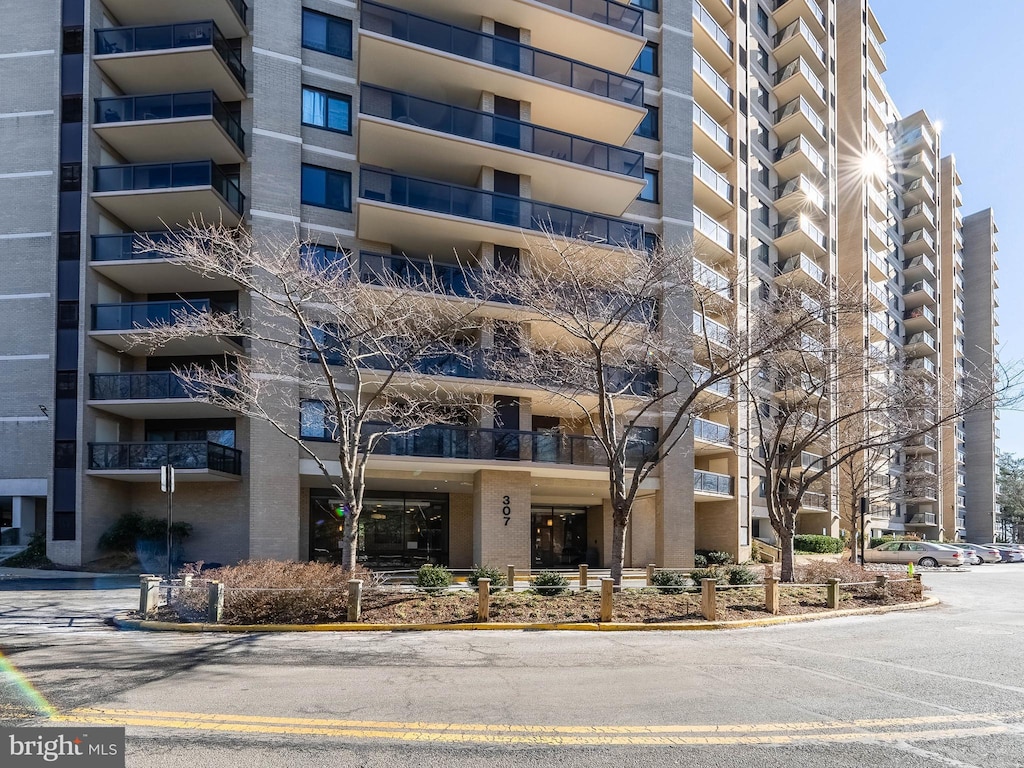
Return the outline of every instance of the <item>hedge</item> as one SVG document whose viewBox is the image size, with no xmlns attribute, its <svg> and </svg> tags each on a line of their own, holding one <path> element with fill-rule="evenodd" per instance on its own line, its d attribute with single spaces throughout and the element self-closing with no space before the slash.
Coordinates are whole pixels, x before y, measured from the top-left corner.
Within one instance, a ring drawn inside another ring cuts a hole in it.
<svg viewBox="0 0 1024 768">
<path fill-rule="evenodd" d="M 839 538 L 820 535 L 798 534 L 794 536 L 794 549 L 805 552 L 828 554 L 838 554 L 843 552 L 844 546 L 843 540 Z"/>
</svg>

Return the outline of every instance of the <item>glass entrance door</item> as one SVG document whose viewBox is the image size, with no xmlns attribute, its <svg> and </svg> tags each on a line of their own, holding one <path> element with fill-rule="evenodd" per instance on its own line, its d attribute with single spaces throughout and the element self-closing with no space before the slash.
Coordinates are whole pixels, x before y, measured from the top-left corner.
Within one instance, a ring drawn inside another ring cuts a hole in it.
<svg viewBox="0 0 1024 768">
<path fill-rule="evenodd" d="M 587 510 L 578 508 L 534 507 L 532 511 L 532 563 L 534 568 L 566 568 L 576 566 L 586 562 L 587 548 Z"/>
</svg>

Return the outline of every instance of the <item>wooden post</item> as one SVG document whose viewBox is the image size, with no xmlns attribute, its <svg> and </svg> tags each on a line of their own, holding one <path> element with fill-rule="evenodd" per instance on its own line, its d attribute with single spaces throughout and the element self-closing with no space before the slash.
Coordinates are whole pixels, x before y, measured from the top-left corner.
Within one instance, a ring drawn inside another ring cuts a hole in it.
<svg viewBox="0 0 1024 768">
<path fill-rule="evenodd" d="M 887 585 L 889 577 L 885 574 L 880 574 L 876 576 L 876 587 L 884 592 L 887 590 Z"/>
<path fill-rule="evenodd" d="M 192 574 L 187 574 L 182 576 L 182 587 L 186 589 L 191 588 L 193 579 L 194 578 Z"/>
<path fill-rule="evenodd" d="M 508 590 L 514 592 L 515 578 L 515 565 L 507 565 L 507 575 L 506 577 Z"/>
<path fill-rule="evenodd" d="M 579 564 L 579 586 L 581 591 L 588 589 L 588 565 L 584 564 Z"/>
<path fill-rule="evenodd" d="M 224 584 L 220 582 L 212 581 L 208 583 L 208 623 L 221 624 L 224 604 Z"/>
<path fill-rule="evenodd" d="M 654 586 L 654 577 L 656 569 L 656 564 L 648 564 L 646 571 L 646 586 L 650 587 Z"/>
<path fill-rule="evenodd" d="M 477 615 L 478 621 L 483 622 L 489 621 L 489 600 L 491 579 L 487 578 L 480 578 L 478 581 L 478 610 Z"/>
<path fill-rule="evenodd" d="M 611 578 L 601 578 L 601 622 L 610 622 L 612 618 L 613 608 L 613 600 L 614 580 Z"/>
<path fill-rule="evenodd" d="M 765 603 L 766 611 L 773 615 L 777 615 L 780 611 L 780 604 L 779 581 L 772 575 L 767 575 L 765 579 Z"/>
<path fill-rule="evenodd" d="M 701 579 L 701 591 L 702 595 L 701 602 L 701 608 L 702 614 L 706 620 L 712 621 L 716 620 L 716 591 L 717 579 Z"/>
<path fill-rule="evenodd" d="M 363 581 L 358 579 L 352 579 L 348 581 L 348 595 L 347 618 L 348 622 L 359 622 L 361 618 L 361 596 Z"/>
<path fill-rule="evenodd" d="M 915 573 L 913 577 L 916 587 L 917 597 L 923 597 L 923 590 L 922 575 L 919 573 Z"/>
<path fill-rule="evenodd" d="M 840 580 L 833 578 L 828 580 L 827 593 L 827 607 L 830 609 L 838 609 L 840 596 L 839 589 Z"/>
<path fill-rule="evenodd" d="M 161 581 L 161 577 L 148 574 L 144 574 L 140 576 L 140 595 L 139 612 L 146 618 L 157 609 L 159 600 L 159 586 Z"/>
</svg>

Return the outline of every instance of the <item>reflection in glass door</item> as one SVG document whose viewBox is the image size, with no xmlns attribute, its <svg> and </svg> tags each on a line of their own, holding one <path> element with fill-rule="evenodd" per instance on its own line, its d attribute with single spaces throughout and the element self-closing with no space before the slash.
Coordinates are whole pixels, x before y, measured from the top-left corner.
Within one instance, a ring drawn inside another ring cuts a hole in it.
<svg viewBox="0 0 1024 768">
<path fill-rule="evenodd" d="M 568 568 L 587 562 L 587 510 L 578 508 L 542 507 L 533 507 L 532 512 L 532 563 L 534 568 Z"/>
</svg>

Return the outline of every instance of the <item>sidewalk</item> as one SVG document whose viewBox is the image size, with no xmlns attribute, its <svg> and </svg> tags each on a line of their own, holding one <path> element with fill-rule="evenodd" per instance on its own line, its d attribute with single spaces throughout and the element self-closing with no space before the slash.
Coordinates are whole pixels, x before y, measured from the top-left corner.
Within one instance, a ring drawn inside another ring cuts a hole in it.
<svg viewBox="0 0 1024 768">
<path fill-rule="evenodd" d="M 0 566 L 0 578 L 49 579 L 89 579 L 133 576 L 133 574 L 102 573 L 43 569 L 19 568 Z"/>
</svg>

